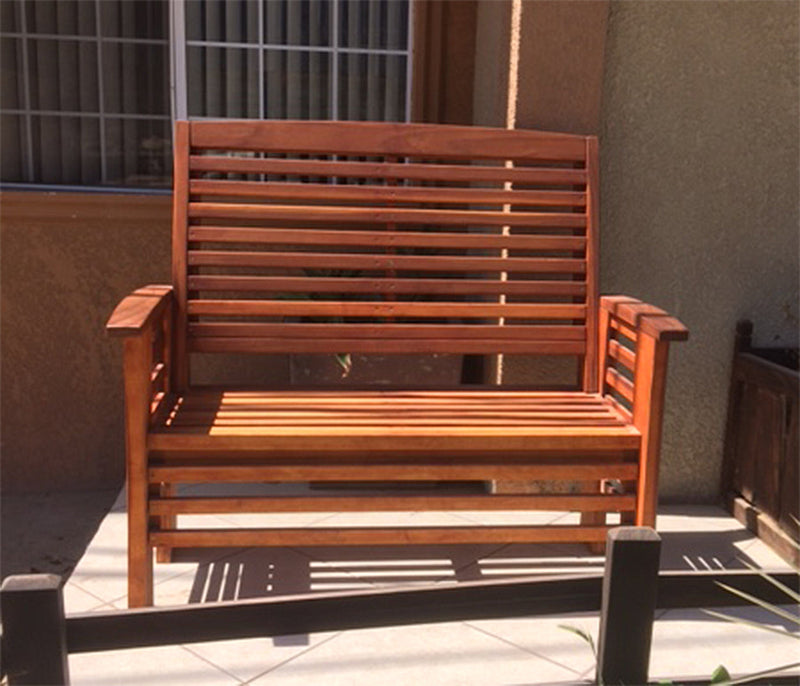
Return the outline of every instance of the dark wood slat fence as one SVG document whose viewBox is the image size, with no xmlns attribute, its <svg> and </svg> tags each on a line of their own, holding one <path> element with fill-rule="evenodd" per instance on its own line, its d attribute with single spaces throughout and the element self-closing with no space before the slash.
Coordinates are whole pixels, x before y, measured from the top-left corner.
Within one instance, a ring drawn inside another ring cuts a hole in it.
<svg viewBox="0 0 800 686">
<path fill-rule="evenodd" d="M 601 611 L 598 663 L 598 683 L 647 683 L 654 610 L 742 605 L 747 602 L 719 587 L 720 581 L 772 603 L 786 603 L 786 596 L 761 575 L 750 571 L 657 572 L 661 540 L 651 528 L 621 527 L 610 531 L 604 575 L 581 575 L 461 583 L 451 586 L 324 593 L 187 606 L 73 614 L 65 617 L 59 576 L 51 575 L 11 576 L 4 581 L 0 594 L 3 627 L 2 664 L 8 686 L 28 684 L 69 684 L 68 654 L 162 645 L 413 624 Z M 797 590 L 800 586 L 798 573 L 777 573 L 769 576 Z M 773 678 L 771 684 L 796 683 L 800 674 Z"/>
</svg>

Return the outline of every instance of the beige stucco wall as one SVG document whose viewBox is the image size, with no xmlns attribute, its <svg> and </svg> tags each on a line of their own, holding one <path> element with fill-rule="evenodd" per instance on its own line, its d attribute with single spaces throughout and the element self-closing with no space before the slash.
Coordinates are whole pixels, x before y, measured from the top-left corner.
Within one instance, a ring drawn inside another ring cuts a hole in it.
<svg viewBox="0 0 800 686">
<path fill-rule="evenodd" d="M 0 474 L 3 491 L 31 491 L 107 487 L 120 483 L 124 473 L 120 345 L 104 336 L 104 323 L 120 296 L 145 283 L 169 283 L 169 227 L 171 198 L 110 195 L 23 193 L 0 194 L 0 284 L 2 324 L 0 419 L 2 438 Z"/>
<path fill-rule="evenodd" d="M 5 492 L 45 491 L 120 486 L 124 477 L 124 461 L 121 344 L 105 335 L 104 325 L 116 303 L 133 289 L 149 283 L 170 283 L 170 242 L 171 196 L 70 193 L 10 192 L 0 194 L 0 283 L 2 326 L 0 373 L 2 388 L 0 395 L 0 484 Z M 193 378 L 200 384 L 227 381 L 234 383 L 288 383 L 289 369 L 285 356 L 213 356 L 196 356 L 192 363 Z"/>
<path fill-rule="evenodd" d="M 691 340 L 672 349 L 668 385 L 660 490 L 663 500 L 712 500 L 717 497 L 734 326 L 739 317 L 754 320 L 758 344 L 791 345 L 798 341 L 798 166 L 798 57 L 800 5 L 795 1 L 653 2 L 558 2 L 523 0 L 516 127 L 599 133 L 601 154 L 601 292 L 637 296 L 675 313 L 691 328 Z M 504 125 L 492 79 L 498 65 L 507 65 L 509 4 L 483 0 L 479 8 L 478 50 L 474 110 L 479 123 Z M 538 379 L 568 381 L 574 378 L 574 366 L 527 358 L 506 358 L 503 377 L 509 382 Z"/>
<path fill-rule="evenodd" d="M 681 500 L 714 498 L 718 489 L 733 331 L 737 318 L 751 317 L 760 344 L 798 343 L 798 43 L 798 2 L 632 2 L 612 1 L 607 38 L 601 138 L 601 285 L 603 292 L 621 292 L 650 301 L 678 315 L 691 330 L 690 342 L 675 346 L 671 355 L 662 463 L 662 497 Z"/>
</svg>

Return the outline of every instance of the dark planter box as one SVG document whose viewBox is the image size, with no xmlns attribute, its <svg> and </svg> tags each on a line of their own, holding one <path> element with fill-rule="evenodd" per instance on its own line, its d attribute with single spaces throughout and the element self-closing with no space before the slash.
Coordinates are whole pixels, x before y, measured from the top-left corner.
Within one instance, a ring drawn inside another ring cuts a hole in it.
<svg viewBox="0 0 800 686">
<path fill-rule="evenodd" d="M 800 373 L 798 369 L 798 350 L 794 348 L 752 348 L 752 323 L 745 321 L 738 324 L 731 380 L 721 488 L 726 504 L 734 514 L 792 564 L 800 567 L 800 525 L 800 445 L 798 441 Z"/>
</svg>

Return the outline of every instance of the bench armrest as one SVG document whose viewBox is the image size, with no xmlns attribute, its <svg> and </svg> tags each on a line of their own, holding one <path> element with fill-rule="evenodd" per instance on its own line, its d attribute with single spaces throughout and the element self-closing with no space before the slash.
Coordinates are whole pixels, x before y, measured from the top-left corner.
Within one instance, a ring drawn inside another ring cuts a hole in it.
<svg viewBox="0 0 800 686">
<path fill-rule="evenodd" d="M 600 307 L 629 326 L 635 331 L 648 335 L 659 341 L 682 341 L 688 339 L 688 329 L 678 320 L 659 308 L 626 296 L 615 295 L 611 296 L 600 296 Z"/>
<path fill-rule="evenodd" d="M 687 340 L 689 330 L 677 319 L 658 308 L 627 296 L 603 296 L 600 300 L 599 327 L 600 331 L 599 350 L 599 389 L 617 408 L 622 416 L 641 432 L 641 446 L 639 458 L 639 472 L 636 489 L 639 495 L 635 522 L 640 525 L 654 526 L 658 483 L 659 461 L 666 383 L 669 342 Z"/>
<path fill-rule="evenodd" d="M 172 301 L 172 287 L 164 285 L 152 285 L 138 289 L 123 299 L 113 311 L 106 325 L 106 332 L 112 336 L 129 336 L 141 334 L 144 330 L 163 317 Z"/>
</svg>

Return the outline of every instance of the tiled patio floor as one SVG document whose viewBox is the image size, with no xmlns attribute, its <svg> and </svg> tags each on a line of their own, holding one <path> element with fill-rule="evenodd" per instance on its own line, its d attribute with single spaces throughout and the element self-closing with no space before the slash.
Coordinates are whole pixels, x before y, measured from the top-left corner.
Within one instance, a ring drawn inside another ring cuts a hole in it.
<svg viewBox="0 0 800 686">
<path fill-rule="evenodd" d="M 570 624 L 597 635 L 598 618 L 590 614 L 540 619 L 488 620 L 338 632 L 72 655 L 70 661 L 71 680 L 74 685 L 143 684 L 276 684 L 426 684 L 432 686 L 448 684 L 517 685 L 592 680 L 594 660 L 586 643 L 557 625 Z M 438 547 L 227 549 L 178 552 L 177 562 L 156 565 L 156 605 L 168 605 L 338 589 L 499 578 L 520 575 L 602 571 L 603 558 L 590 555 L 582 545 L 463 545 Z M 651 670 L 653 677 L 710 673 L 720 663 L 732 673 L 752 672 L 800 660 L 797 641 L 770 633 L 717 621 L 697 610 L 659 612 L 654 630 Z M 741 568 L 746 561 L 768 569 L 787 569 L 783 561 L 720 508 L 708 506 L 663 506 L 656 525 L 663 538 L 662 569 Z M 67 613 L 126 607 L 126 520 L 122 496 L 101 526 L 64 588 Z M 384 516 L 329 514 L 324 515 L 210 516 L 202 518 L 208 526 L 292 524 L 314 526 L 358 520 L 368 525 L 384 523 Z M 567 521 L 572 515 L 561 513 L 514 514 L 513 513 L 404 513 L 398 518 L 412 525 L 452 523 L 466 519 L 490 522 L 500 517 L 519 522 Z M 732 612 L 774 625 L 776 620 L 757 608 L 741 608 Z"/>
</svg>

